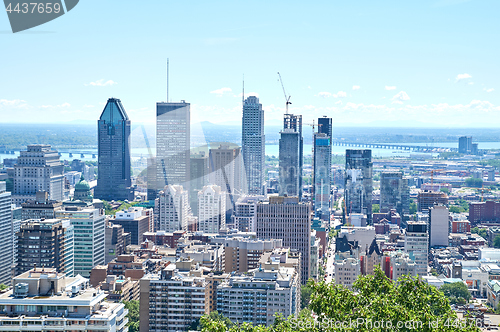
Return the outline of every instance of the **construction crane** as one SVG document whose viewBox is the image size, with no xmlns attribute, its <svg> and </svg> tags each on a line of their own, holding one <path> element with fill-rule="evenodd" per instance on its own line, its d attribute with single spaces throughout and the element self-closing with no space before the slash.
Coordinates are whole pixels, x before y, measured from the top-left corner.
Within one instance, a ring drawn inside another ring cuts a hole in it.
<svg viewBox="0 0 500 332">
<path fill-rule="evenodd" d="M 291 96 L 287 96 L 282 80 L 280 73 L 278 71 L 279 80 L 281 84 L 285 98 L 286 102 L 286 114 L 288 114 L 288 107 L 289 103 L 291 105 L 292 103 L 290 101 Z"/>
<path fill-rule="evenodd" d="M 431 177 L 431 186 L 433 186 L 434 172 L 446 171 L 444 170 L 446 169 L 437 169 L 429 171 L 421 174 L 424 175 L 429 175 L 430 173 Z"/>
</svg>

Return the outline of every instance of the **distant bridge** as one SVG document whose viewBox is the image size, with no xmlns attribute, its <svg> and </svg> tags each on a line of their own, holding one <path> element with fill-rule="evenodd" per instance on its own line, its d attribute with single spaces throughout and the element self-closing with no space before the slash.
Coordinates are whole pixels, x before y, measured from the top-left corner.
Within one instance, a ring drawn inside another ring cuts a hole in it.
<svg viewBox="0 0 500 332">
<path fill-rule="evenodd" d="M 386 149 L 401 150 L 415 152 L 430 152 L 438 150 L 452 152 L 458 152 L 458 148 L 443 147 L 433 146 L 423 146 L 405 145 L 397 144 L 375 143 L 371 143 L 349 142 L 345 142 L 333 141 L 332 144 L 334 146 L 359 147 L 357 148 L 371 148 Z"/>
</svg>

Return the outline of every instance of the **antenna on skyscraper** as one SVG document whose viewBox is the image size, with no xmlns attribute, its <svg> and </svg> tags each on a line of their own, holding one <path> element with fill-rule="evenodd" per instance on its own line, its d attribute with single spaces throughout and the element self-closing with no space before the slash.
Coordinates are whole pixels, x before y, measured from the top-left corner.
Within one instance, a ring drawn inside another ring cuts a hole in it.
<svg viewBox="0 0 500 332">
<path fill-rule="evenodd" d="M 243 84 L 242 99 L 242 105 L 244 105 L 244 73 L 243 75 Z"/>
<path fill-rule="evenodd" d="M 169 58 L 167 58 L 167 100 L 167 104 L 169 101 Z"/>
</svg>

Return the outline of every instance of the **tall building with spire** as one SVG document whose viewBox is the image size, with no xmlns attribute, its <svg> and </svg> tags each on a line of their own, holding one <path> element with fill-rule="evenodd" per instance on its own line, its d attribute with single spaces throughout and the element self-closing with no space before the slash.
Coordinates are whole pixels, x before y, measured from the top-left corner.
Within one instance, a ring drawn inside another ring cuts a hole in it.
<svg viewBox="0 0 500 332">
<path fill-rule="evenodd" d="M 242 151 L 246 177 L 248 188 L 248 194 L 259 195 L 264 194 L 265 158 L 265 145 L 264 122 L 264 112 L 258 98 L 254 96 L 250 96 L 243 102 L 242 127 Z"/>
<path fill-rule="evenodd" d="M 163 102 L 157 102 L 156 133 L 156 192 L 158 192 L 168 185 L 181 185 L 185 188 L 189 188 L 190 172 L 190 104 L 183 101 L 179 103 Z"/>
<path fill-rule="evenodd" d="M 279 179 L 280 187 L 279 192 L 280 196 L 285 195 L 302 197 L 302 178 L 303 156 L 302 118 L 302 115 L 285 114 L 284 119 L 284 129 L 280 132 L 279 149 Z"/>
<path fill-rule="evenodd" d="M 98 121 L 98 173 L 97 186 L 94 193 L 96 198 L 107 200 L 118 200 L 133 199 L 133 193 L 131 189 L 131 174 L 130 141 L 131 123 L 120 100 L 115 98 L 109 98 L 105 107 Z"/>
</svg>

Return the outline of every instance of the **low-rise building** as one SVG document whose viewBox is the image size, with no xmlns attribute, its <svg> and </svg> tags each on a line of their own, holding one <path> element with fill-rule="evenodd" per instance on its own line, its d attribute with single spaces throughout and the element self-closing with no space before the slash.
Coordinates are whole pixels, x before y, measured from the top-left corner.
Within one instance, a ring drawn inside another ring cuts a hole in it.
<svg viewBox="0 0 500 332">
<path fill-rule="evenodd" d="M 123 303 L 113 303 L 105 301 L 106 295 L 103 291 L 89 287 L 89 280 L 80 276 L 74 277 L 66 277 L 52 269 L 37 268 L 19 275 L 13 279 L 13 289 L 0 294 L 0 306 L 5 309 L 0 312 L 0 329 L 6 331 L 82 331 L 95 330 L 118 332 L 127 332 L 128 312 Z"/>
</svg>

